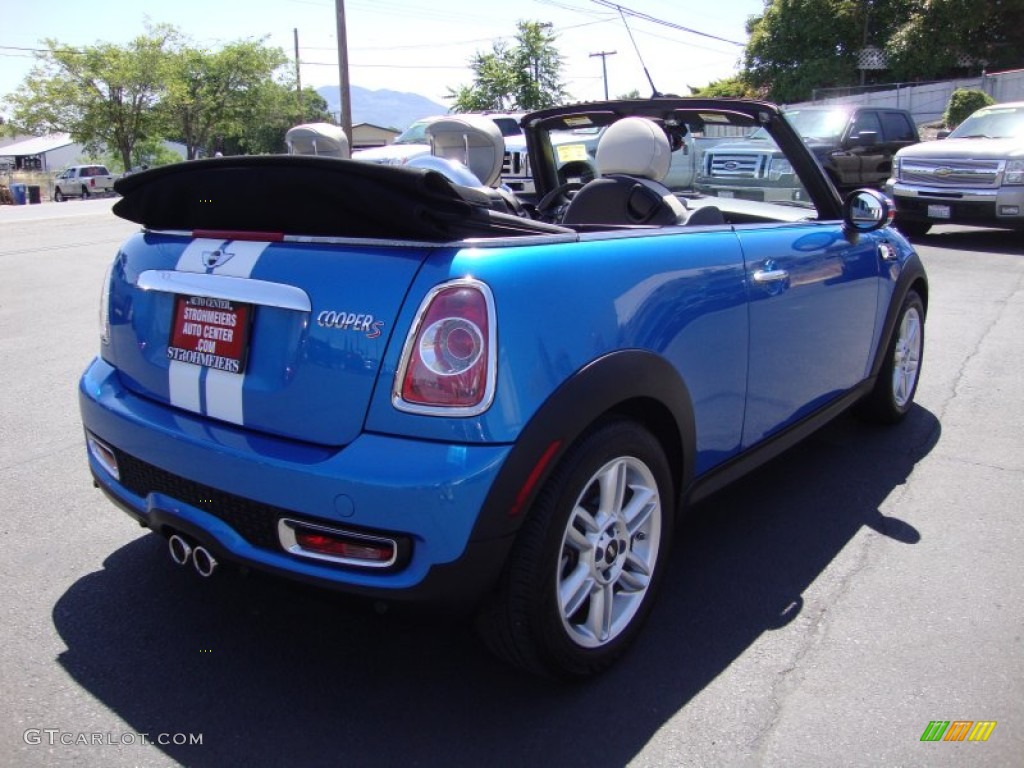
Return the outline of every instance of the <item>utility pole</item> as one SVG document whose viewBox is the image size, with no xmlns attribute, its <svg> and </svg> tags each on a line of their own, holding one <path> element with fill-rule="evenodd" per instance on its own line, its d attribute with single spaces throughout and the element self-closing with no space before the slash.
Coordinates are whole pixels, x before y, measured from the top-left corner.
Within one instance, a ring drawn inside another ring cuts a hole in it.
<svg viewBox="0 0 1024 768">
<path fill-rule="evenodd" d="M 344 0 L 335 0 L 337 21 L 337 35 L 340 83 L 341 126 L 351 146 L 353 140 L 352 133 L 352 120 L 350 96 L 349 70 L 347 50 L 347 36 L 344 4 Z"/>
<path fill-rule="evenodd" d="M 604 94 L 605 100 L 609 100 L 608 83 L 606 61 L 607 56 L 614 55 L 618 52 L 614 51 L 609 52 L 605 51 L 595 53 L 591 53 L 589 57 L 601 57 L 602 61 L 602 65 L 604 89 Z"/>
<path fill-rule="evenodd" d="M 299 38 L 297 28 L 293 28 L 294 36 L 295 61 L 297 88 L 296 95 L 298 111 L 298 119 L 301 123 L 303 115 L 302 96 L 301 75 L 299 53 Z"/>
</svg>

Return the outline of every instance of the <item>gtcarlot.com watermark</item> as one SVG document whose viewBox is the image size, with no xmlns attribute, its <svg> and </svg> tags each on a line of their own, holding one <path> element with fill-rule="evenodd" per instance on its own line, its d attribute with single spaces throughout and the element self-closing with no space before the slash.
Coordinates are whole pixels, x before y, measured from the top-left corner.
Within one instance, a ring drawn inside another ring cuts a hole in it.
<svg viewBox="0 0 1024 768">
<path fill-rule="evenodd" d="M 159 733 L 155 734 L 135 732 L 116 733 L 112 732 L 75 732 L 52 728 L 29 728 L 23 734 L 23 740 L 27 745 L 66 746 L 119 746 L 142 745 L 173 746 L 201 746 L 203 742 L 203 734 L 183 733 Z"/>
</svg>

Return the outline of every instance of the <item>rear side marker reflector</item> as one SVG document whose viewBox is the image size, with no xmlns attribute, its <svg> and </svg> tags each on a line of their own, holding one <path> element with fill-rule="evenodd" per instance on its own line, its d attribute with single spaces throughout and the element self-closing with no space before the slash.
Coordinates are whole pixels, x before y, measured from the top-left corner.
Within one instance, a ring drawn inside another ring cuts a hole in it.
<svg viewBox="0 0 1024 768">
<path fill-rule="evenodd" d="M 561 446 L 561 440 L 550 443 L 533 468 L 518 492 L 512 506 L 508 511 L 509 516 L 516 516 L 521 513 L 525 504 L 530 497 L 540 478 Z"/>
<path fill-rule="evenodd" d="M 398 543 L 393 539 L 342 529 L 331 528 L 294 520 L 283 518 L 278 521 L 278 534 L 280 542 L 285 551 L 297 556 L 351 566 L 370 568 L 388 568 L 396 563 L 398 556 Z"/>
</svg>

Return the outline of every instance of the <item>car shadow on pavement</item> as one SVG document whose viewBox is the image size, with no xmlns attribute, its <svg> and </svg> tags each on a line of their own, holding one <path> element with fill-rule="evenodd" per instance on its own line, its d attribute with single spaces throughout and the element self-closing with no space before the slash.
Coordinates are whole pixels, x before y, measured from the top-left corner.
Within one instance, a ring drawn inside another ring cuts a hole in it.
<svg viewBox="0 0 1024 768">
<path fill-rule="evenodd" d="M 202 734 L 202 746 L 161 746 L 169 758 L 190 766 L 257 765 L 489 765 L 625 765 L 638 754 L 661 727 L 765 633 L 784 628 L 802 609 L 803 593 L 865 526 L 905 544 L 916 544 L 920 536 L 910 524 L 881 514 L 880 507 L 938 441 L 941 426 L 930 412 L 916 405 L 906 421 L 892 429 L 874 428 L 844 416 L 771 463 L 694 509 L 678 531 L 667 578 L 652 617 L 632 651 L 605 675 L 584 684 L 568 685 L 532 678 L 491 659 L 465 621 L 377 612 L 331 594 L 256 575 L 245 577 L 231 571 L 207 581 L 170 563 L 163 539 L 145 535 L 111 554 L 101 570 L 81 578 L 56 603 L 52 619 L 68 650 L 58 659 L 71 678 L 140 734 Z"/>
<path fill-rule="evenodd" d="M 951 229 L 939 224 L 927 234 L 913 239 L 915 245 L 925 245 L 957 251 L 1007 255 L 1024 255 L 1024 238 L 1020 231 L 976 228 L 972 229 Z"/>
</svg>

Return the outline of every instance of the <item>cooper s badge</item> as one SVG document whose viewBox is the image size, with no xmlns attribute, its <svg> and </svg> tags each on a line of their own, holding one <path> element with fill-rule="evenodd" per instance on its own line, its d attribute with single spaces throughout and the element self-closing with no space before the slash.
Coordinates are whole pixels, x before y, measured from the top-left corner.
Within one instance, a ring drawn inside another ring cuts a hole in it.
<svg viewBox="0 0 1024 768">
<path fill-rule="evenodd" d="M 323 310 L 317 316 L 317 325 L 326 328 L 332 328 L 345 331 L 363 332 L 368 339 L 377 339 L 381 334 L 385 321 L 375 320 L 373 314 L 363 313 L 351 313 L 343 311 Z"/>
</svg>

